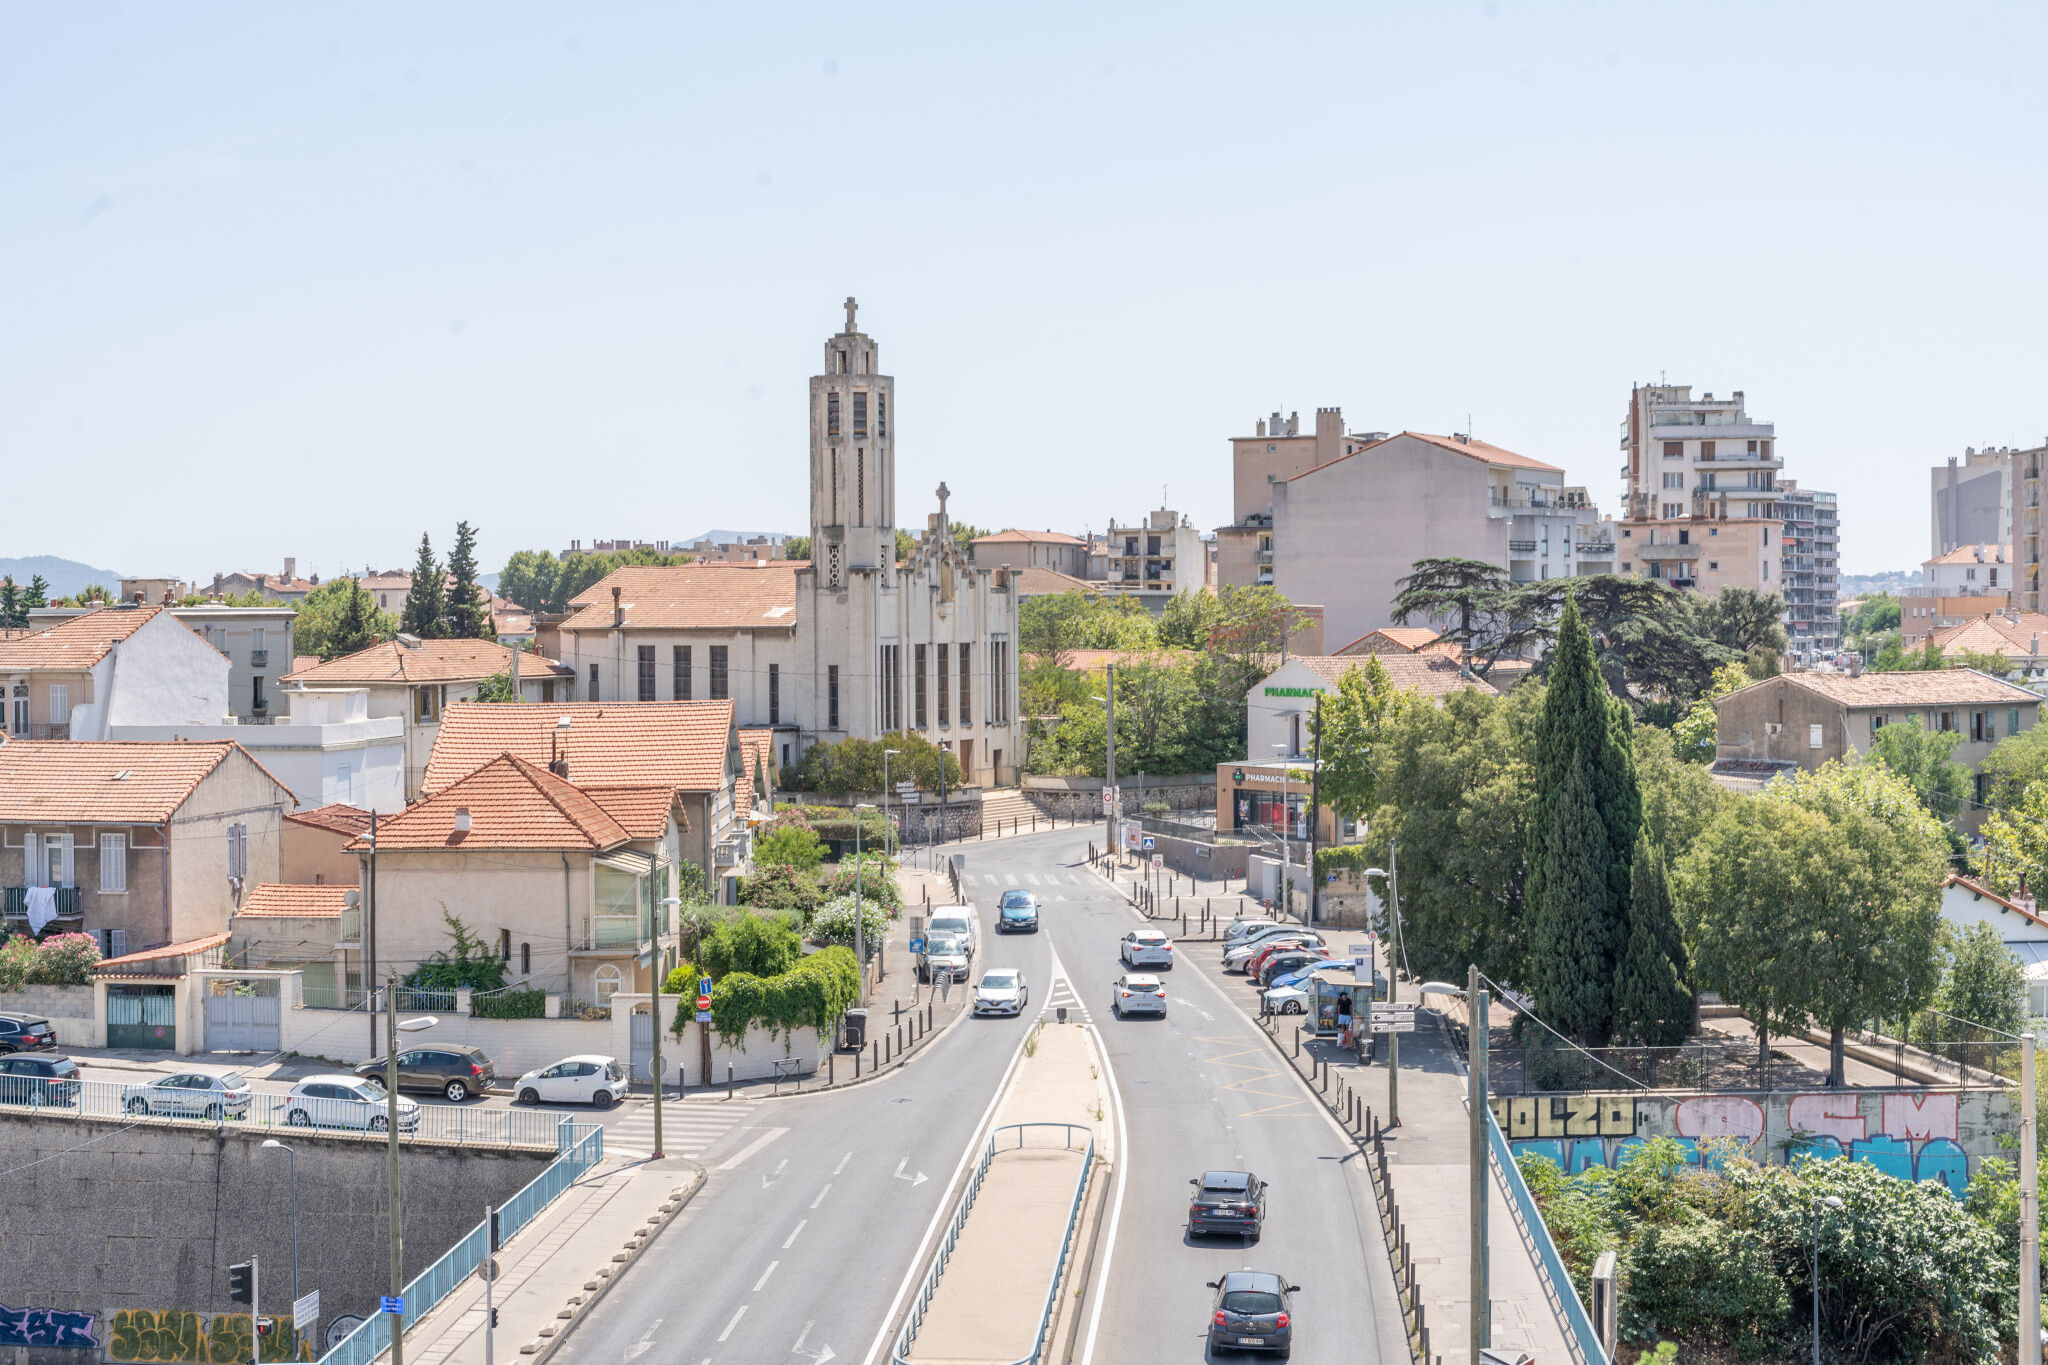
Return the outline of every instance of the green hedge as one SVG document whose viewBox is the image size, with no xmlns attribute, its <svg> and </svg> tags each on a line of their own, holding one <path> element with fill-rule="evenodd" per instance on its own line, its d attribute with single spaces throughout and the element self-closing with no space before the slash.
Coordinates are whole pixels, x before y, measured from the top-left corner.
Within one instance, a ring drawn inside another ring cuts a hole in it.
<svg viewBox="0 0 2048 1365">
<path fill-rule="evenodd" d="M 736 971 L 717 979 L 712 995 L 713 1025 L 725 1047 L 737 1047 L 749 1028 L 764 1026 L 771 1036 L 781 1036 L 788 1052 L 794 1030 L 808 1026 L 828 1035 L 845 1011 L 859 1000 L 859 975 L 851 950 L 835 945 L 805 957 L 785 972 L 767 978 Z M 679 1004 L 671 1031 L 679 1038 L 694 1017 L 694 1000 L 685 998 Z"/>
<path fill-rule="evenodd" d="M 1374 864 L 1369 847 L 1364 844 L 1353 844 L 1320 849 L 1316 853 L 1314 862 L 1315 872 L 1319 880 L 1333 873 L 1362 873 Z"/>
<path fill-rule="evenodd" d="M 537 988 L 517 988 L 472 996 L 472 1017 L 491 1019 L 532 1019 L 545 1017 L 545 992 Z"/>
</svg>

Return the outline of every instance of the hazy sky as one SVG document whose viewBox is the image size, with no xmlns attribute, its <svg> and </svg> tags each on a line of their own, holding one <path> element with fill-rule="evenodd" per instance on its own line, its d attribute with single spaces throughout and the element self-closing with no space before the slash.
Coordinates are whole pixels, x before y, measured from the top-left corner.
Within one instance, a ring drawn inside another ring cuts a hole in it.
<svg viewBox="0 0 2048 1365">
<path fill-rule="evenodd" d="M 1928 553 L 1928 466 L 1968 446 L 2048 439 L 2043 361 L 2044 107 L 2029 67 L 2048 46 L 2041 5 L 1517 3 L 1064 6 L 872 5 L 7 5 L 0 32 L 0 555 L 56 553 L 132 574 L 407 564 L 420 532 L 476 522 L 487 569 L 514 549 L 602 537 L 676 538 L 711 527 L 802 530 L 807 520 L 805 386 L 851 292 L 899 387 L 899 524 L 919 528 L 943 477 L 964 520 L 1095 529 L 1168 501 L 1207 527 L 1229 518 L 1228 439 L 1268 412 L 1341 404 L 1352 429 L 1459 430 L 1562 465 L 1612 512 L 1631 380 L 1745 390 L 1753 416 L 1775 421 L 1788 477 L 1841 494 L 1844 569 L 1908 568 Z"/>
</svg>

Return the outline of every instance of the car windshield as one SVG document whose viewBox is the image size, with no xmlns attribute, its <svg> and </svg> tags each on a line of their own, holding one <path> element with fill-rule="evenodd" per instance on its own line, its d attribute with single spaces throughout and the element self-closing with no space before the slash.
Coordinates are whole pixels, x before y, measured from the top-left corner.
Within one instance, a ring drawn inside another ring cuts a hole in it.
<svg viewBox="0 0 2048 1365">
<path fill-rule="evenodd" d="M 946 917 L 942 919 L 933 919 L 931 926 L 932 933 L 964 933 L 968 927 L 966 921 L 959 917 Z"/>
<path fill-rule="evenodd" d="M 1011 972 L 989 972 L 983 978 L 981 984 L 984 989 L 1008 990 L 1016 988 L 1017 982 L 1016 974 Z"/>
<path fill-rule="evenodd" d="M 1252 1316 L 1278 1314 L 1281 1310 L 1281 1300 L 1278 1294 L 1260 1291 L 1230 1291 L 1223 1296 L 1222 1307 L 1233 1314 Z"/>
<path fill-rule="evenodd" d="M 1033 897 L 1031 893 L 1022 891 L 1013 890 L 1004 892 L 1001 903 L 1004 908 L 1010 908 L 1031 905 Z"/>
<path fill-rule="evenodd" d="M 1027 902 L 1018 902 L 1004 905 L 1001 910 L 1005 916 L 1018 918 L 1027 917 L 1035 912 L 1035 907 Z"/>
<path fill-rule="evenodd" d="M 927 941 L 927 951 L 929 955 L 957 954 L 959 950 L 959 940 L 951 935 L 941 934 L 934 934 Z"/>
</svg>

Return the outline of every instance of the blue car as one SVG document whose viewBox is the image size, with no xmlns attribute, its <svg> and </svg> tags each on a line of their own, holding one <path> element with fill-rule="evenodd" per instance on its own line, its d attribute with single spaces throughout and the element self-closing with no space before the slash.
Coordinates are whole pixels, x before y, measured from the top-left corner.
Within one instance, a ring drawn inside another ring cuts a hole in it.
<svg viewBox="0 0 2048 1365">
<path fill-rule="evenodd" d="M 1022 890 L 1009 890 L 1004 892 L 999 901 L 997 927 L 998 932 L 1037 932 L 1039 925 L 1039 903 L 1035 893 Z"/>
</svg>

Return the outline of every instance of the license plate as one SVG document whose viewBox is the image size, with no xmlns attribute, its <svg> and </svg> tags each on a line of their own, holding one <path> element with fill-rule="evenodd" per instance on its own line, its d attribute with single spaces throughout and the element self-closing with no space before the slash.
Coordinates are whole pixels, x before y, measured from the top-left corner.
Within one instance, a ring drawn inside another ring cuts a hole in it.
<svg viewBox="0 0 2048 1365">
<path fill-rule="evenodd" d="M 1251 1346 L 1265 1345 L 1265 1339 L 1261 1337 L 1240 1337 L 1237 1344 Z"/>
</svg>

